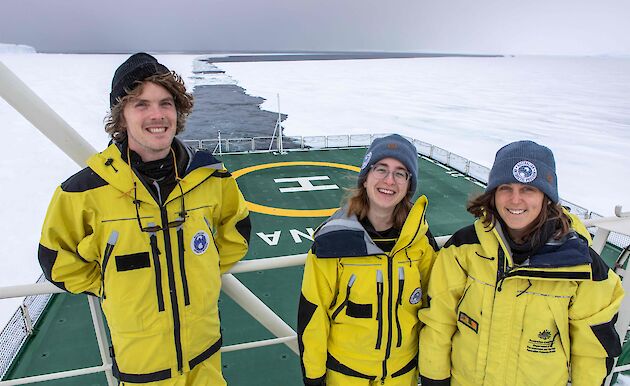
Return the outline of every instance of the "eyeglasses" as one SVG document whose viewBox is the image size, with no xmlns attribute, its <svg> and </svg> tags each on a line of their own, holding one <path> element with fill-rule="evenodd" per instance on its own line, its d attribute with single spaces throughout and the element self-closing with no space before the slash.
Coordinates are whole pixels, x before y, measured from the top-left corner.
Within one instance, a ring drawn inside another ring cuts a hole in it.
<svg viewBox="0 0 630 386">
<path fill-rule="evenodd" d="M 137 198 L 137 190 L 136 183 L 134 180 L 134 204 L 136 212 L 137 220 L 139 226 L 142 232 L 155 233 L 159 231 L 163 231 L 170 228 L 177 228 L 181 227 L 186 220 L 187 212 L 185 208 L 184 193 L 182 188 L 178 180 L 176 180 L 179 188 L 181 192 L 181 209 L 179 213 L 179 217 L 174 220 L 167 223 L 166 226 L 158 226 L 151 222 L 148 226 L 144 227 L 142 224 L 140 214 L 139 212 L 140 202 Z"/>
<path fill-rule="evenodd" d="M 404 183 L 410 179 L 410 173 L 404 170 L 400 169 L 395 170 L 391 171 L 384 165 L 377 164 L 371 166 L 371 170 L 376 178 L 380 179 L 384 179 L 388 177 L 391 173 L 396 183 L 400 184 Z"/>
</svg>

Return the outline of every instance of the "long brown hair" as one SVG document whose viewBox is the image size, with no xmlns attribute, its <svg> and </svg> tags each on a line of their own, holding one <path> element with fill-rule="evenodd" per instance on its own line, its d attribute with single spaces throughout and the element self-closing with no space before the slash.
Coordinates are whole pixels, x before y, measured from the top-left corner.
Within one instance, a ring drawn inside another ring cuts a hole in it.
<svg viewBox="0 0 630 386">
<path fill-rule="evenodd" d="M 370 207 L 369 199 L 365 187 L 360 183 L 360 187 L 354 188 L 349 191 L 347 202 L 348 206 L 348 214 L 353 214 L 357 216 L 360 221 L 366 218 Z M 407 195 L 396 205 L 393 211 L 393 227 L 397 229 L 401 229 L 413 205 L 411 201 L 413 194 L 412 192 L 408 191 Z"/>
<path fill-rule="evenodd" d="M 124 124 L 123 111 L 126 105 L 131 98 L 136 98 L 142 93 L 144 83 L 151 82 L 164 87 L 173 97 L 177 113 L 176 134 L 178 134 L 184 130 L 186 119 L 191 112 L 193 107 L 193 96 L 187 92 L 182 78 L 176 72 L 169 72 L 169 73 L 153 75 L 145 79 L 132 90 L 127 90 L 127 95 L 122 98 L 111 110 L 105 118 L 105 130 L 115 141 L 120 142 L 126 138 L 127 134 Z"/>
<path fill-rule="evenodd" d="M 542 228 L 547 221 L 552 220 L 558 220 L 560 225 L 552 237 L 557 240 L 563 237 L 570 231 L 571 225 L 571 221 L 569 217 L 563 210 L 562 206 L 558 203 L 553 202 L 544 194 L 544 202 L 548 203 L 544 205 L 538 216 L 525 229 L 523 240 L 525 242 L 532 240 L 545 241 L 540 239 Z M 500 217 L 495 205 L 495 196 L 496 188 L 489 192 L 485 192 L 477 196 L 470 199 L 467 204 L 467 211 L 474 215 L 475 217 L 480 219 L 485 227 L 492 229 Z"/>
</svg>

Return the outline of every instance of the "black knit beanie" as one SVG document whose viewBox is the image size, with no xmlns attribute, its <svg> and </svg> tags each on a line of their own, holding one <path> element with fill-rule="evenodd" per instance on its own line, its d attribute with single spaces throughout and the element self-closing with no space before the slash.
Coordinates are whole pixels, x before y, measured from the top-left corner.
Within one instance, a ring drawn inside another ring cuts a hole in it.
<svg viewBox="0 0 630 386">
<path fill-rule="evenodd" d="M 127 95 L 127 91 L 131 91 L 137 86 L 137 82 L 141 82 L 145 79 L 153 75 L 170 73 L 170 71 L 167 67 L 159 63 L 156 58 L 146 53 L 141 52 L 133 55 L 120 65 L 116 71 L 112 80 L 112 86 L 110 94 L 110 108 L 114 107 L 120 99 Z"/>
</svg>

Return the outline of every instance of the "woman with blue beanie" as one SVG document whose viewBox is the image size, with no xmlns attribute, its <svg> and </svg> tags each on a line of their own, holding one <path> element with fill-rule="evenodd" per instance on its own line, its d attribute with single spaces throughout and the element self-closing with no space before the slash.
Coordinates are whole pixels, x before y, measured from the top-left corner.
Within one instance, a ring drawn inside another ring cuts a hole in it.
<svg viewBox="0 0 630 386">
<path fill-rule="evenodd" d="M 419 309 L 427 304 L 426 292 L 429 273 L 435 257 L 436 245 L 425 218 L 427 199 L 423 196 L 412 202 L 418 179 L 418 155 L 414 146 L 398 134 L 374 140 L 366 154 L 358 178 L 357 186 L 347 203 L 320 226 L 314 236 L 314 242 L 306 260 L 298 316 L 298 339 L 305 385 L 350 386 L 418 386 L 417 358 L 418 352 Z"/>
<path fill-rule="evenodd" d="M 620 280 L 590 247 L 591 239 L 583 224 L 560 205 L 554 156 L 550 149 L 531 141 L 518 141 L 505 146 L 497 152 L 485 192 L 468 203 L 468 211 L 477 218 L 474 224 L 457 231 L 441 250 L 432 273 L 428 291 L 430 306 L 420 312 L 420 319 L 425 325 L 420 334 L 420 372 L 423 385 L 566 385 L 570 379 L 573 386 L 601 385 L 611 368 L 614 358 L 621 353 L 620 341 L 614 327 L 623 292 Z"/>
</svg>

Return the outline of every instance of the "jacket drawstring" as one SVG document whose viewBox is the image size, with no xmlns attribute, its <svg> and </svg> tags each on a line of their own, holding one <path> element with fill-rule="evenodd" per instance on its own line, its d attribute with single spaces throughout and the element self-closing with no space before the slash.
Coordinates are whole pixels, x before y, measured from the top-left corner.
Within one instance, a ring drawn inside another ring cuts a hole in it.
<svg viewBox="0 0 630 386">
<path fill-rule="evenodd" d="M 523 291 L 519 292 L 519 295 L 518 293 L 517 297 L 520 296 L 526 292 L 532 285 L 531 281 L 528 278 L 528 285 Z"/>
</svg>

